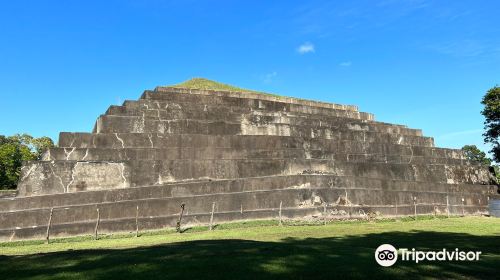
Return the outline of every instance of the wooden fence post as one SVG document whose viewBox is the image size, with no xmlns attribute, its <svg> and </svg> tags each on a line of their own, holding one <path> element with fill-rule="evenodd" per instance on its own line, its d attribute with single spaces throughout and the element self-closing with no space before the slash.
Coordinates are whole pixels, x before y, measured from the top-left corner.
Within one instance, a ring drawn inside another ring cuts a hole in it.
<svg viewBox="0 0 500 280">
<path fill-rule="evenodd" d="M 95 209 L 97 210 L 97 217 L 95 229 L 95 240 L 98 240 L 98 229 L 100 221 L 100 213 L 99 208 Z"/>
<path fill-rule="evenodd" d="M 464 217 L 465 216 L 464 203 L 465 199 L 462 197 L 461 201 L 462 199 L 462 216 Z"/>
<path fill-rule="evenodd" d="M 217 202 L 213 202 L 212 205 L 212 209 L 211 213 L 210 220 L 209 230 L 213 230 L 213 220 L 214 214 L 216 203 Z"/>
<path fill-rule="evenodd" d="M 448 219 L 450 216 L 450 212 L 449 201 L 449 197 L 450 196 L 446 195 L 446 199 L 447 211 L 447 215 Z"/>
<path fill-rule="evenodd" d="M 139 215 L 139 207 L 137 204 L 136 209 L 136 217 L 135 221 L 136 225 L 136 237 L 140 236 L 139 235 L 138 217 Z"/>
<path fill-rule="evenodd" d="M 327 223 L 327 205 L 325 201 L 323 206 L 324 210 L 323 208 L 324 212 L 323 210 L 324 221 L 324 224 L 326 227 Z"/>
<path fill-rule="evenodd" d="M 396 197 L 395 208 L 395 215 L 397 218 L 398 214 L 398 206 L 397 199 Z"/>
<path fill-rule="evenodd" d="M 279 210 L 279 225 L 282 226 L 282 201 L 280 201 Z"/>
<path fill-rule="evenodd" d="M 180 233 L 181 233 L 181 225 L 182 219 L 184 212 L 185 207 L 185 203 L 182 203 L 180 207 L 181 207 L 181 209 L 180 213 L 179 218 L 176 225 L 176 231 Z"/>
<path fill-rule="evenodd" d="M 49 241 L 50 235 L 50 229 L 52 221 L 53 212 L 53 208 L 51 208 L 48 222 L 47 226 L 46 235 L 46 243 L 49 244 L 50 240 Z"/>
<path fill-rule="evenodd" d="M 417 205 L 416 201 L 417 201 L 416 195 L 413 200 L 414 200 L 414 218 L 416 221 L 417 217 Z"/>
</svg>

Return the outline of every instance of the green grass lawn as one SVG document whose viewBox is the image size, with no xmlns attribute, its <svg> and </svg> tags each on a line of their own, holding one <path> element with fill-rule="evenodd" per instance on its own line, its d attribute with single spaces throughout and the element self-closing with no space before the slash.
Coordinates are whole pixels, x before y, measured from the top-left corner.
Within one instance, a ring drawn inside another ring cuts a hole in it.
<svg viewBox="0 0 500 280">
<path fill-rule="evenodd" d="M 203 228 L 190 229 L 181 234 L 168 231 L 146 233 L 137 238 L 131 235 L 105 236 L 96 241 L 83 237 L 55 240 L 50 244 L 44 244 L 40 241 L 17 242 L 0 244 L 0 274 L 2 279 L 176 279 L 277 279 L 388 278 L 458 278 L 493 279 L 500 274 L 500 219 L 479 217 L 453 218 L 435 218 L 423 217 L 416 221 L 410 219 L 354 222 L 338 222 L 325 225 L 300 225 L 276 226 L 276 221 L 261 221 L 220 225 L 213 231 L 207 231 Z M 390 268 L 379 267 L 374 258 L 374 249 L 385 242 L 399 248 L 415 248 L 419 250 L 439 250 L 443 248 L 482 251 L 481 260 L 476 262 L 426 262 L 418 263 L 398 262 Z"/>
</svg>

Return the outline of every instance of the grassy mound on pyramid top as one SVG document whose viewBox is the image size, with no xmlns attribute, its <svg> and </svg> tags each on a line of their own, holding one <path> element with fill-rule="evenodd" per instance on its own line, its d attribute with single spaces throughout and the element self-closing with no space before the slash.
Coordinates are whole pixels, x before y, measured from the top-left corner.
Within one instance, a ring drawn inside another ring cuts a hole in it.
<svg viewBox="0 0 500 280">
<path fill-rule="evenodd" d="M 193 89 L 212 90 L 226 91 L 256 93 L 268 95 L 275 96 L 279 97 L 279 95 L 247 89 L 242 88 L 231 85 L 218 82 L 210 80 L 203 78 L 195 78 L 188 80 L 179 84 L 173 85 L 170 87 L 185 88 Z"/>
</svg>

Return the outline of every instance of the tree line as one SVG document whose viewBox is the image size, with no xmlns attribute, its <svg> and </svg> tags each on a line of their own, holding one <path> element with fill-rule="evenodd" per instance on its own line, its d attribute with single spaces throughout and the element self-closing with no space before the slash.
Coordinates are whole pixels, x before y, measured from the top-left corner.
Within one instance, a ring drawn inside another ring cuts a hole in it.
<svg viewBox="0 0 500 280">
<path fill-rule="evenodd" d="M 492 148 L 490 151 L 492 158 L 489 158 L 484 151 L 482 151 L 474 145 L 465 145 L 462 149 L 467 159 L 480 163 L 484 165 L 493 167 L 498 181 L 500 181 L 500 165 L 499 167 L 500 159 L 500 86 L 495 86 L 486 92 L 486 93 L 482 99 L 481 103 L 484 107 L 481 113 L 485 117 L 484 126 L 485 131 L 483 134 L 485 144 L 491 144 Z"/>
<path fill-rule="evenodd" d="M 54 143 L 52 139 L 48 137 L 35 138 L 27 134 L 18 134 L 8 137 L 0 134 L 0 189 L 16 189 L 23 161 L 39 160 L 47 149 L 54 147 Z"/>
</svg>

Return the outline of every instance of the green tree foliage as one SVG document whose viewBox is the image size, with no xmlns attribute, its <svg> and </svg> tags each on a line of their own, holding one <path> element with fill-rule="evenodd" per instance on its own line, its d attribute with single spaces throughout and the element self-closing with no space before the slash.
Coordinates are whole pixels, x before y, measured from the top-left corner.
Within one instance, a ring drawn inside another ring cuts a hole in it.
<svg viewBox="0 0 500 280">
<path fill-rule="evenodd" d="M 22 162 L 25 161 L 40 159 L 43 153 L 49 148 L 54 146 L 53 141 L 47 137 L 35 138 L 26 134 L 18 134 L 13 136 L 7 137 L 0 134 L 0 189 L 10 189 L 15 188 L 19 178 Z"/>
<path fill-rule="evenodd" d="M 500 162 L 500 145 L 499 141 L 500 133 L 500 87 L 496 86 L 489 90 L 483 98 L 481 103 L 484 105 L 484 109 L 481 112 L 485 118 L 485 133 L 483 134 L 485 143 L 490 143 L 494 146 L 490 152 L 493 154 L 493 158 L 496 162 Z"/>
<path fill-rule="evenodd" d="M 463 151 L 467 159 L 478 162 L 484 165 L 490 166 L 492 164 L 492 160 L 487 157 L 486 158 L 486 153 L 478 149 L 477 146 L 473 145 L 466 145 L 462 147 L 462 151 Z"/>
<path fill-rule="evenodd" d="M 466 145 L 462 147 L 462 151 L 463 151 L 467 159 L 480 163 L 486 166 L 490 166 L 490 172 L 491 172 L 495 175 L 497 182 L 500 182 L 500 166 L 495 164 L 494 165 L 492 160 L 486 156 L 486 153 L 478 149 L 477 146 L 473 145 Z"/>
<path fill-rule="evenodd" d="M 48 150 L 50 148 L 54 147 L 54 143 L 52 139 L 48 137 L 41 137 L 39 138 L 34 138 L 32 141 L 33 148 L 35 149 L 37 159 L 41 159 L 42 156 L 44 152 Z"/>
</svg>

